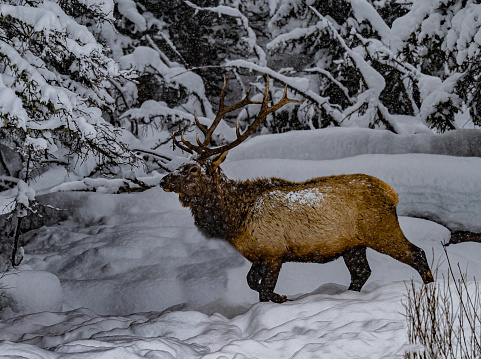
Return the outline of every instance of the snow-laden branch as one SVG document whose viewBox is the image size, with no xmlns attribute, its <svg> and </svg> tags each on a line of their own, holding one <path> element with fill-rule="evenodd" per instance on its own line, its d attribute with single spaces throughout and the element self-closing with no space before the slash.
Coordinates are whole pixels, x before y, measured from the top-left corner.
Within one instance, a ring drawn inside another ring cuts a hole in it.
<svg viewBox="0 0 481 359">
<path fill-rule="evenodd" d="M 163 40 L 183 63 L 184 67 L 188 67 L 188 65 L 186 61 L 169 38 L 169 37 L 165 35 L 162 31 L 159 31 L 157 35 L 156 33 L 156 38 L 159 37 Z M 151 47 L 157 51 L 161 57 L 164 62 L 170 67 L 178 66 L 178 64 L 174 62 L 171 61 L 164 53 L 164 52 L 159 49 L 157 45 L 152 39 L 150 35 L 146 35 L 145 37 Z"/>
<path fill-rule="evenodd" d="M 134 24 L 135 24 L 135 31 L 143 32 L 143 31 L 147 30 L 147 23 L 144 17 L 137 11 L 137 7 L 135 2 L 131 0 L 113 0 L 117 4 L 117 8 L 120 13 Z"/>
<path fill-rule="evenodd" d="M 379 35 L 383 43 L 387 46 L 390 44 L 391 38 L 391 30 L 379 14 L 372 5 L 372 4 L 365 0 L 350 0 L 351 6 L 355 17 L 360 25 L 363 21 L 367 21 Z"/>
<path fill-rule="evenodd" d="M 202 7 L 198 6 L 187 0 L 184 0 L 184 3 L 194 9 L 196 13 L 200 11 L 206 11 L 216 13 L 220 16 L 223 15 L 239 19 L 248 34 L 247 41 L 250 51 L 255 51 L 259 59 L 259 63 L 264 67 L 267 63 L 266 55 L 264 51 L 257 43 L 257 37 L 256 35 L 250 26 L 247 17 L 235 8 L 223 5 L 219 5 L 214 7 Z"/>
<path fill-rule="evenodd" d="M 121 119 L 131 119 L 139 121 L 146 124 L 150 123 L 152 119 L 159 117 L 173 117 L 178 118 L 185 119 L 189 120 L 194 125 L 194 116 L 183 111 L 175 109 L 170 108 L 164 103 L 159 102 L 152 100 L 148 100 L 143 103 L 140 108 L 134 108 L 128 110 L 122 114 Z"/>
<path fill-rule="evenodd" d="M 152 39 L 150 36 L 151 35 L 146 35 L 145 38 L 149 44 L 159 55 L 159 56 L 165 64 L 169 67 L 174 67 L 179 66 L 178 64 L 174 63 L 165 55 L 163 51 L 161 51 L 157 45 Z M 179 55 L 177 51 L 176 53 L 178 55 Z"/>
<path fill-rule="evenodd" d="M 321 96 L 309 89 L 309 80 L 305 78 L 294 78 L 285 76 L 267 67 L 263 67 L 248 61 L 242 60 L 233 60 L 231 61 L 226 61 L 223 67 L 232 67 L 245 69 L 258 72 L 258 73 L 267 74 L 273 79 L 285 84 L 288 88 L 301 95 L 313 104 L 323 109 L 332 116 L 332 121 L 338 124 L 342 121 L 342 114 L 337 110 L 331 107 L 328 101 L 329 99 Z"/>
<path fill-rule="evenodd" d="M 191 93 L 195 94 L 197 98 L 201 101 L 207 115 L 209 116 L 213 115 L 212 109 L 210 103 L 206 97 L 204 85 L 202 78 L 198 75 L 188 70 L 181 66 L 177 66 L 171 67 L 167 66 L 161 58 L 159 52 L 149 47 L 139 46 L 130 54 L 121 57 L 119 61 L 122 68 L 133 68 L 140 72 L 150 72 L 155 71 L 168 83 L 172 83 L 180 85 L 186 89 Z"/>
<path fill-rule="evenodd" d="M 78 191 L 96 192 L 103 193 L 114 193 L 137 192 L 145 191 L 153 187 L 157 186 L 163 176 L 155 172 L 154 176 L 149 177 L 147 181 L 127 179 L 87 178 L 80 181 L 74 181 L 61 184 L 52 188 L 51 191 L 53 193 L 57 192 Z"/>
<path fill-rule="evenodd" d="M 301 40 L 301 41 L 307 37 L 314 36 L 318 36 L 319 32 L 324 28 L 319 21 L 317 24 L 310 26 L 306 28 L 296 28 L 287 33 L 278 35 L 266 45 L 268 50 L 272 51 L 283 46 L 287 43 L 292 42 L 297 40 Z"/>
<path fill-rule="evenodd" d="M 16 126 L 23 129 L 26 129 L 26 123 L 31 121 L 27 113 L 23 107 L 21 99 L 17 95 L 10 87 L 6 87 L 0 75 L 0 117 L 8 117 L 12 118 L 16 122 Z"/>
<path fill-rule="evenodd" d="M 360 54 L 349 47 L 330 21 L 316 10 L 316 9 L 309 5 L 309 8 L 321 19 L 319 26 L 325 27 L 329 29 L 331 33 L 334 37 L 340 44 L 346 52 L 350 58 L 354 61 L 367 87 L 372 90 L 375 95 L 379 96 L 385 86 L 385 81 L 381 74 L 380 74 L 368 64 Z"/>
<path fill-rule="evenodd" d="M 371 57 L 382 63 L 392 67 L 399 71 L 404 75 L 416 80 L 418 85 L 420 97 L 422 101 L 421 108 L 417 110 L 417 106 L 413 104 L 421 119 L 425 124 L 428 117 L 437 111 L 436 106 L 437 104 L 451 100 L 455 103 L 459 103 L 460 99 L 455 93 L 455 88 L 457 83 L 463 74 L 455 72 L 445 80 L 443 81 L 438 77 L 424 74 L 418 69 L 406 62 L 401 62 L 392 52 L 392 51 L 379 41 L 375 39 L 366 39 L 356 32 L 357 37 L 363 44 Z M 387 108 L 382 112 L 387 114 Z M 406 92 L 411 93 L 407 89 Z"/>
<path fill-rule="evenodd" d="M 347 99 L 352 103 L 350 104 L 354 103 L 354 99 L 349 95 L 349 90 L 339 81 L 328 71 L 322 68 L 318 67 L 312 67 L 314 68 L 310 68 L 304 69 L 305 72 L 312 73 L 316 73 L 324 75 L 326 77 L 340 89 L 344 94 L 346 98 Z"/>
<path fill-rule="evenodd" d="M 6 58 L 12 66 L 7 66 L 4 71 L 4 75 L 11 76 L 12 80 L 16 78 L 20 72 L 27 76 L 29 82 L 36 84 L 38 91 L 39 101 L 45 103 L 52 103 L 56 108 L 60 108 L 70 113 L 71 113 L 76 105 L 71 101 L 75 99 L 75 94 L 66 89 L 60 88 L 49 84 L 44 77 L 47 71 L 43 69 L 43 74 L 40 73 L 37 68 L 33 66 L 22 57 L 15 49 L 5 42 L 0 39 L 0 57 Z M 8 86 L 14 86 L 14 89 L 21 94 L 25 89 L 20 85 L 12 83 Z M 19 73 L 13 73 L 14 69 Z M 6 78 L 2 81 L 5 83 Z"/>
<path fill-rule="evenodd" d="M 385 105 L 381 102 L 379 98 L 386 85 L 385 78 L 367 62 L 360 53 L 350 48 L 330 21 L 311 6 L 308 6 L 321 20 L 318 26 L 323 26 L 329 29 L 331 33 L 354 62 L 367 88 L 367 90 L 357 96 L 357 102 L 350 108 L 346 109 L 347 117 L 354 112 L 359 110 L 362 106 L 367 105 L 367 110 L 365 115 L 372 119 L 378 117 L 388 128 L 397 133 L 412 133 L 412 131 L 419 131 L 423 132 L 428 129 L 415 117 L 410 118 L 403 116 L 402 120 L 397 116 L 391 115 Z M 377 16 L 373 15 L 374 9 L 369 6 L 366 8 L 360 5 L 366 5 L 364 0 L 351 0 L 358 21 L 367 20 L 372 21 L 376 24 L 375 28 L 382 32 L 381 36 L 384 42 L 388 41 L 390 37 L 390 31 L 383 26 L 384 22 Z M 371 45 L 366 47 L 370 55 L 374 58 L 379 57 L 378 50 L 383 51 L 390 58 L 394 59 L 394 57 L 382 42 L 370 39 L 369 41 L 363 41 L 363 45 Z M 403 71 L 411 74 L 412 66 L 408 65 Z M 414 72 L 419 76 L 419 71 Z"/>
<path fill-rule="evenodd" d="M 32 26 L 34 31 L 44 31 L 53 35 L 54 32 L 67 33 L 70 35 L 66 40 L 68 50 L 78 56 L 88 56 L 93 50 L 101 51 L 102 47 L 97 42 L 92 33 L 84 26 L 79 24 L 73 19 L 65 14 L 58 4 L 49 1 L 38 3 L 38 7 L 22 6 L 16 6 L 4 4 L 0 5 L 0 15 L 5 16 L 9 15 L 28 25 Z"/>
<path fill-rule="evenodd" d="M 32 129 L 42 131 L 56 130 L 63 127 L 93 139 L 97 134 L 93 126 L 101 122 L 101 111 L 96 108 L 90 107 L 85 103 L 85 99 L 66 88 L 50 84 L 48 79 L 56 78 L 56 74 L 44 68 L 40 69 L 26 61 L 17 51 L 8 44 L 0 40 L 0 57 L 6 62 L 4 73 L 0 75 L 0 90 L 4 96 L 0 101 L 0 112 L 7 120 L 1 126 L 12 125 L 9 121 L 16 119 L 15 126 L 26 131 Z M 26 107 L 41 106 L 31 113 L 41 117 L 33 118 L 27 115 Z M 45 110 L 41 107 L 51 106 L 56 110 L 47 116 L 42 115 Z M 26 104 L 14 93 L 23 93 L 26 99 Z M 23 81 L 16 81 L 20 77 Z M 79 87 L 78 92 L 83 92 Z"/>
</svg>

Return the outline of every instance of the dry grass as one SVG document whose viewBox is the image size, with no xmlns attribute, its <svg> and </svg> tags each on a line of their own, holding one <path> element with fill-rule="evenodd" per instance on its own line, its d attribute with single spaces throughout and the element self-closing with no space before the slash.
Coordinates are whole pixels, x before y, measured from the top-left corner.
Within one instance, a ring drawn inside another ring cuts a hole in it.
<svg viewBox="0 0 481 359">
<path fill-rule="evenodd" d="M 474 279 L 468 282 L 466 272 L 461 270 L 459 263 L 454 271 L 445 249 L 446 260 L 448 267 L 448 274 L 438 278 L 438 265 L 435 271 L 436 282 L 420 287 L 412 281 L 407 287 L 407 299 L 403 304 L 405 308 L 408 328 L 408 337 L 411 344 L 417 345 L 423 348 L 417 351 L 411 351 L 405 354 L 405 359 L 477 359 L 481 358 L 481 295 L 479 283 Z"/>
</svg>

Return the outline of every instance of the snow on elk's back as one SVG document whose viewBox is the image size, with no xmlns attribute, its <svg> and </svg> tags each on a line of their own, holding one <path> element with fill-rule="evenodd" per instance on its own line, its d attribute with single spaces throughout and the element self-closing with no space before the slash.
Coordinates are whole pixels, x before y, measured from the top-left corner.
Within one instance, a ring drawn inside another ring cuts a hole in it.
<svg viewBox="0 0 481 359">
<path fill-rule="evenodd" d="M 289 191 L 276 190 L 267 192 L 258 198 L 255 204 L 255 209 L 261 213 L 265 207 L 266 203 L 270 203 L 274 202 L 278 204 L 286 205 L 288 208 L 293 210 L 305 205 L 318 206 L 325 200 L 325 194 L 317 188 L 307 188 L 305 189 Z"/>
<path fill-rule="evenodd" d="M 324 196 L 322 192 L 320 192 L 316 187 L 311 189 L 304 189 L 299 191 L 295 191 L 284 193 L 284 196 L 287 200 L 289 204 L 318 204 L 322 201 Z"/>
</svg>

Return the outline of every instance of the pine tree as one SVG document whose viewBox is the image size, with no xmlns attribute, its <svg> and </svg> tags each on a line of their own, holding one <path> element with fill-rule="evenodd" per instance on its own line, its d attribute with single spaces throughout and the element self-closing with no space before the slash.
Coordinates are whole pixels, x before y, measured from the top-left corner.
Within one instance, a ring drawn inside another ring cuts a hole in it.
<svg viewBox="0 0 481 359">
<path fill-rule="evenodd" d="M 9 0 L 0 5 L 0 117 L 1 121 L 0 136 L 1 145 L 0 154 L 3 171 L 2 181 L 5 188 L 14 187 L 15 196 L 8 223 L 7 234 L 15 240 L 11 263 L 16 264 L 22 259 L 17 258 L 17 244 L 23 218 L 30 212 L 35 213 L 38 209 L 33 189 L 28 184 L 50 166 L 63 166 L 78 173 L 108 173 L 111 168 L 124 164 L 133 164 L 136 158 L 118 138 L 119 131 L 102 119 L 102 110 L 111 109 L 115 102 L 108 92 L 108 79 L 129 76 L 127 72 L 121 71 L 113 60 L 106 55 L 106 50 L 87 29 L 68 16 L 59 4 L 48 1 L 38 1 L 28 2 Z M 95 8 L 96 14 L 107 9 Z"/>
<path fill-rule="evenodd" d="M 415 2 L 408 13 L 393 23 L 393 32 L 397 37 L 394 42 L 394 49 L 398 55 L 399 60 L 414 67 L 417 73 L 416 96 L 421 118 L 430 127 L 440 132 L 456 128 L 454 117 L 456 113 L 469 108 L 473 123 L 479 125 L 480 121 L 479 114 L 476 109 L 479 108 L 480 89 L 476 84 L 479 77 L 478 72 L 479 67 L 481 23 L 479 19 L 481 12 L 481 4 L 477 1 L 456 1 L 452 0 L 436 1 Z"/>
</svg>

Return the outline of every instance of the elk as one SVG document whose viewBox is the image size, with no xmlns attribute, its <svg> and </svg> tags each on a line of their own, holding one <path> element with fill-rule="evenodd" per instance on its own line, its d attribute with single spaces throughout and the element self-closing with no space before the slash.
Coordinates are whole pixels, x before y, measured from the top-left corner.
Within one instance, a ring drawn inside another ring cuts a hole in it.
<svg viewBox="0 0 481 359">
<path fill-rule="evenodd" d="M 433 278 L 424 251 L 413 244 L 405 237 L 400 227 L 396 211 L 399 196 L 390 185 L 374 177 L 363 174 L 340 175 L 314 178 L 303 182 L 293 182 L 278 178 L 260 178 L 243 181 L 229 180 L 220 167 L 230 149 L 238 145 L 250 136 L 268 115 L 289 103 L 301 102 L 287 97 L 287 84 L 281 99 L 276 104 L 268 101 L 269 79 L 266 75 L 266 85 L 262 101 L 254 101 L 250 99 L 252 88 L 240 102 L 228 107 L 224 106 L 226 82 L 225 78 L 221 92 L 218 112 L 210 127 L 205 128 L 194 114 L 196 125 L 204 135 L 202 142 L 196 135 L 196 144 L 186 141 L 182 132 L 180 142 L 172 135 L 174 143 L 183 150 L 193 155 L 191 159 L 163 178 L 160 185 L 165 191 L 178 193 L 181 205 L 189 207 L 197 227 L 206 236 L 226 240 L 252 264 L 247 276 L 247 282 L 250 288 L 258 292 L 260 301 L 285 302 L 287 298 L 274 292 L 280 269 L 284 262 L 306 262 L 325 263 L 342 256 L 351 275 L 350 290 L 360 291 L 372 272 L 366 257 L 366 247 L 374 249 L 416 269 L 425 283 L 433 282 Z M 244 133 L 240 133 L 238 120 L 236 128 L 237 137 L 233 142 L 214 148 L 208 147 L 215 129 L 225 115 L 251 104 L 261 104 L 260 109 L 253 121 Z"/>
</svg>

